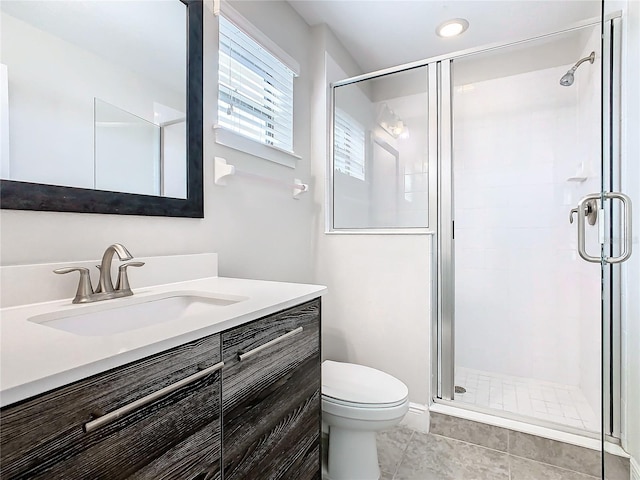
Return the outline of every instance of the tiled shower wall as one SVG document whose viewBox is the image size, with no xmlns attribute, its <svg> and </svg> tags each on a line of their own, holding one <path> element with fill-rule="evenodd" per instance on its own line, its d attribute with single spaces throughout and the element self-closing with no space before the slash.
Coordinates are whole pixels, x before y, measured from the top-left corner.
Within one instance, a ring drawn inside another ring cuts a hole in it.
<svg viewBox="0 0 640 480">
<path fill-rule="evenodd" d="M 569 224 L 569 212 L 586 193 L 598 191 L 599 159 L 599 64 L 585 64 L 576 74 L 576 81 L 572 87 L 560 87 L 559 80 L 571 64 L 454 87 L 454 135 L 456 306 L 456 366 L 581 387 L 595 411 L 599 411 L 599 266 L 585 263 L 576 253 L 576 223 Z M 590 252 L 597 252 L 596 227 L 587 227 Z M 591 36 L 584 50 L 598 49 Z"/>
</svg>

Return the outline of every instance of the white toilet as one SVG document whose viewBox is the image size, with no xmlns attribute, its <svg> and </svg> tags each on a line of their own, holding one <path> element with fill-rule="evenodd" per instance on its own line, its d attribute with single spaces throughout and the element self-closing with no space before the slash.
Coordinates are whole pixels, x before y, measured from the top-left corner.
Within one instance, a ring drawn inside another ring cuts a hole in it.
<svg viewBox="0 0 640 480">
<path fill-rule="evenodd" d="M 378 480 L 380 476 L 376 444 L 376 432 L 393 426 L 399 423 L 408 411 L 409 406 L 407 386 L 395 377 L 375 369 L 360 365 L 325 360 L 322 364 L 322 410 L 323 420 L 329 428 L 328 475 L 330 480 Z"/>
</svg>

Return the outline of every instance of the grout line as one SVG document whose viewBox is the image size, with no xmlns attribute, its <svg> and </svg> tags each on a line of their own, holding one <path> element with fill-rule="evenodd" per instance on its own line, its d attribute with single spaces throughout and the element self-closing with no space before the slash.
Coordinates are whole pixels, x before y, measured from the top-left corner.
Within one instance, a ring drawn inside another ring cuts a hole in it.
<svg viewBox="0 0 640 480">
<path fill-rule="evenodd" d="M 500 450 L 495 449 L 474 443 L 454 438 L 443 435 L 432 433 L 427 433 L 427 435 L 431 435 L 437 437 L 444 438 L 457 442 L 462 443 L 480 448 L 492 451 L 499 453 L 508 455 L 508 452 Z"/>
<path fill-rule="evenodd" d="M 408 441 L 407 441 L 405 446 L 400 457 L 400 460 L 396 466 L 396 467 L 392 475 L 392 480 L 395 480 L 396 475 L 397 475 L 401 465 L 404 460 L 405 455 L 407 450 L 408 450 L 409 446 L 413 439 L 416 432 L 416 431 L 412 429 L 408 429 L 411 431 L 411 434 Z"/>
<path fill-rule="evenodd" d="M 518 458 L 523 460 L 540 464 L 558 469 L 562 470 L 562 471 L 580 474 L 591 479 L 592 478 L 597 480 L 601 480 L 599 478 L 582 472 L 577 471 L 551 464 L 516 455 L 512 454 L 507 454 L 513 458 Z"/>
</svg>

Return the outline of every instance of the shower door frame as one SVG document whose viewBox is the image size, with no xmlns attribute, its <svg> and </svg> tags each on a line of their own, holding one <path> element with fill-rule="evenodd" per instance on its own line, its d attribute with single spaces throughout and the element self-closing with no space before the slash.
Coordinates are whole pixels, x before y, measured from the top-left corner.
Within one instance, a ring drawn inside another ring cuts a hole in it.
<svg viewBox="0 0 640 480">
<path fill-rule="evenodd" d="M 454 401 L 455 355 L 455 291 L 454 204 L 452 164 L 453 137 L 452 72 L 452 64 L 455 59 L 538 40 L 589 27 L 602 26 L 602 64 L 608 63 L 607 75 L 602 75 L 603 103 L 602 119 L 609 118 L 608 122 L 602 122 L 602 151 L 603 157 L 602 188 L 608 191 L 619 191 L 620 179 L 620 123 L 612 120 L 620 117 L 620 13 L 616 12 L 601 20 L 586 21 L 564 30 L 516 42 L 463 52 L 438 60 L 437 68 L 431 69 L 429 85 L 437 85 L 436 100 L 430 107 L 434 114 L 438 128 L 432 139 L 437 145 L 435 166 L 437 179 L 437 194 L 431 197 L 432 203 L 437 203 L 437 230 L 433 236 L 434 270 L 438 273 L 432 284 L 433 313 L 432 318 L 432 363 L 431 388 L 433 402 L 488 413 L 483 409 Z M 602 269 L 602 279 L 604 283 L 602 303 L 602 400 L 604 407 L 602 413 L 602 436 L 615 443 L 619 443 L 621 420 L 621 345 L 620 324 L 621 308 L 620 265 L 608 265 Z M 611 230 L 620 231 L 620 212 L 611 207 L 610 213 L 612 220 L 607 227 Z M 489 410 L 490 414 L 516 420 L 525 420 L 520 415 Z M 601 436 L 587 431 L 580 431 L 584 436 Z M 534 417 L 526 417 L 526 422 L 530 424 Z M 542 420 L 539 425 L 550 426 Z M 576 431 L 569 427 L 567 431 Z"/>
<path fill-rule="evenodd" d="M 604 438 L 618 444 L 621 437 L 622 379 L 622 337 L 621 328 L 622 310 L 621 265 L 607 263 L 603 268 L 603 283 L 607 288 L 603 289 L 602 307 L 602 384 L 603 388 L 602 397 L 603 430 Z M 603 18 L 602 27 L 602 141 L 603 168 L 602 175 L 602 191 L 620 192 L 622 171 L 620 119 L 621 115 L 621 17 L 617 15 Z M 622 220 L 619 205 L 608 205 L 608 215 L 611 221 L 606 226 L 609 230 L 608 238 L 612 239 L 616 238 L 615 232 L 622 232 Z M 609 245 L 608 256 L 620 255 L 619 245 Z M 607 59 L 608 69 L 603 68 Z"/>
</svg>

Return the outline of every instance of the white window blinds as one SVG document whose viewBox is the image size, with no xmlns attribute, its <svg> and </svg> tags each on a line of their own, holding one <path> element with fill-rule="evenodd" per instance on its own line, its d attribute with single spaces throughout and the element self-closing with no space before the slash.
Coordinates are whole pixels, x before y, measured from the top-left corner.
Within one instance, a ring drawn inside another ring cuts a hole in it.
<svg viewBox="0 0 640 480">
<path fill-rule="evenodd" d="M 220 15 L 219 20 L 219 85 L 218 108 L 218 126 L 222 127 L 261 143 L 279 148 L 288 152 L 293 152 L 293 84 L 294 72 L 227 19 Z"/>
<path fill-rule="evenodd" d="M 334 169 L 340 172 L 363 181 L 365 180 L 365 130 L 360 124 L 342 110 L 336 108 L 334 122 Z"/>
</svg>

